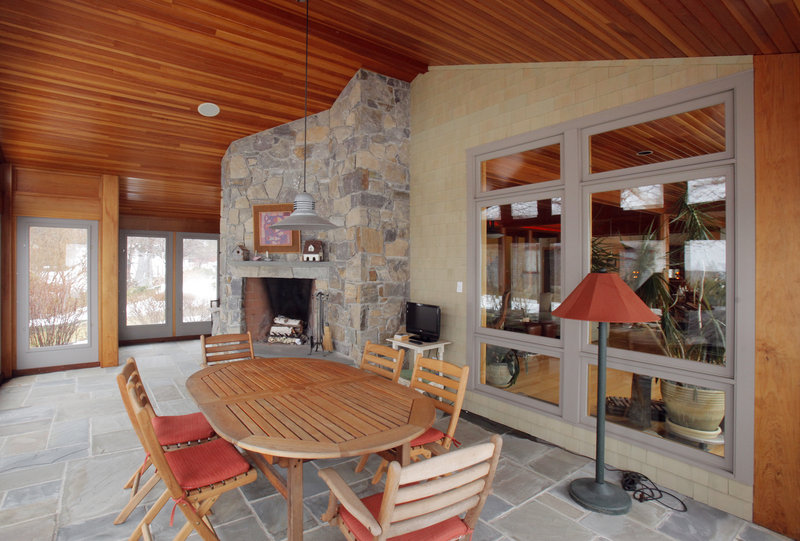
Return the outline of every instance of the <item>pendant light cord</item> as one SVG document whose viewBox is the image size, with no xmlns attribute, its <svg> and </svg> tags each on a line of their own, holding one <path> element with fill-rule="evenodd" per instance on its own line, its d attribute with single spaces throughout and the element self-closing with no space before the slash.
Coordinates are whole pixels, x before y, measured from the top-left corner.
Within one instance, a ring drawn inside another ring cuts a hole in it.
<svg viewBox="0 0 800 541">
<path fill-rule="evenodd" d="M 306 19 L 305 42 L 305 82 L 304 105 L 304 138 L 303 171 L 303 192 L 306 193 L 306 173 L 307 151 L 307 128 L 308 106 L 308 81 L 309 59 L 309 4 L 310 0 L 304 0 L 306 7 Z"/>
</svg>

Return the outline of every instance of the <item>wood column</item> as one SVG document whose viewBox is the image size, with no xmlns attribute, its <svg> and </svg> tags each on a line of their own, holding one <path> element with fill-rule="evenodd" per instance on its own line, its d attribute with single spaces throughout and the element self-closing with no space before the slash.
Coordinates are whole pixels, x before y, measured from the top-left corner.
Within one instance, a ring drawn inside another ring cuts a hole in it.
<svg viewBox="0 0 800 541">
<path fill-rule="evenodd" d="M 119 180 L 117 176 L 109 175 L 103 175 L 101 181 L 101 195 L 102 213 L 100 221 L 99 308 L 99 360 L 102 367 L 118 366 L 118 360 L 119 278 Z"/>
<path fill-rule="evenodd" d="M 0 293 L 2 297 L 0 301 L 0 317 L 2 321 L 2 337 L 0 369 L 0 381 L 11 378 L 16 359 L 16 340 L 15 313 L 16 299 L 15 276 L 16 261 L 15 257 L 16 237 L 16 221 L 13 215 L 12 199 L 14 190 L 13 175 L 13 167 L 9 164 L 2 164 L 2 233 L 2 250 L 0 262 Z"/>
<path fill-rule="evenodd" d="M 800 427 L 796 418 L 800 410 L 800 293 L 800 250 L 797 245 L 800 233 L 800 54 L 754 56 L 755 84 L 756 233 L 756 333 L 754 467 L 754 522 L 793 538 L 800 538 L 800 515 L 797 511 L 800 493 Z"/>
</svg>

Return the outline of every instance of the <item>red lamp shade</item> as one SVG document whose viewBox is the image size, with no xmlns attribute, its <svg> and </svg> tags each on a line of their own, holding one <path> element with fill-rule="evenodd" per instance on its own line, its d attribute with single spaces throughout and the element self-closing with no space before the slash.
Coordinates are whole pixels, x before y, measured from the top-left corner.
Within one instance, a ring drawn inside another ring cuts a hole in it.
<svg viewBox="0 0 800 541">
<path fill-rule="evenodd" d="M 560 305 L 557 309 L 553 310 L 553 315 L 563 318 L 597 322 L 608 322 L 625 323 L 657 321 L 658 317 L 617 274 L 609 273 L 589 273 Z"/>
</svg>

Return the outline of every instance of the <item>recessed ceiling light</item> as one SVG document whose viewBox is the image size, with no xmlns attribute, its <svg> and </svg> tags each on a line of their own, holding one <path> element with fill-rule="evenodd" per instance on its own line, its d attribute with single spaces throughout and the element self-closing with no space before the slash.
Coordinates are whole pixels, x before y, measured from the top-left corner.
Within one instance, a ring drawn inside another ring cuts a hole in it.
<svg viewBox="0 0 800 541">
<path fill-rule="evenodd" d="M 219 106 L 210 102 L 206 102 L 201 104 L 197 107 L 198 113 L 206 117 L 212 117 L 217 116 L 220 112 Z"/>
<path fill-rule="evenodd" d="M 648 156 L 654 153 L 653 152 L 652 150 L 641 150 L 636 152 L 636 154 L 639 156 Z"/>
</svg>

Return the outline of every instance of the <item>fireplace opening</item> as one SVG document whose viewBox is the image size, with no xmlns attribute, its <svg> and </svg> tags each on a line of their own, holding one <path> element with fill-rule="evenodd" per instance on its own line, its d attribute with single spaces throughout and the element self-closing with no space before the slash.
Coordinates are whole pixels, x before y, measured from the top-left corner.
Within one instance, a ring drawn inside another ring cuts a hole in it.
<svg viewBox="0 0 800 541">
<path fill-rule="evenodd" d="M 253 340 L 289 343 L 305 343 L 311 315 L 314 284 L 314 279 L 280 278 L 246 278 L 244 286 L 244 304 L 245 326 L 251 333 Z"/>
</svg>

